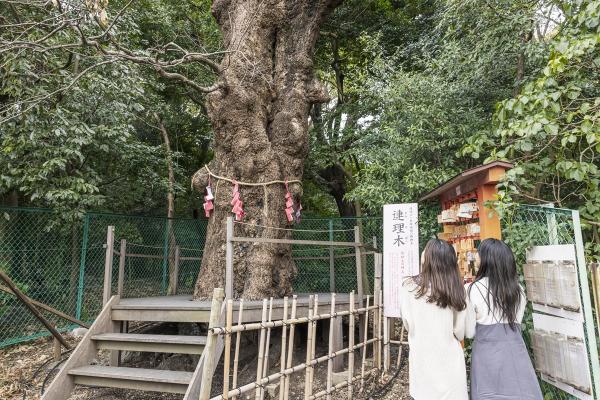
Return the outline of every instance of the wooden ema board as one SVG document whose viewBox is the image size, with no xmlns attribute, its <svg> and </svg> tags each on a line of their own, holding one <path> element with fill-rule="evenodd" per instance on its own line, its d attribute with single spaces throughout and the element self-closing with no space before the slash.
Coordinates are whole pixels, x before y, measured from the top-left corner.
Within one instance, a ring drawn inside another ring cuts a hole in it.
<svg viewBox="0 0 600 400">
<path fill-rule="evenodd" d="M 483 170 L 468 177 L 461 181 L 457 181 L 455 185 L 445 187 L 443 192 L 438 196 L 443 209 L 448 209 L 451 205 L 475 199 L 479 207 L 479 222 L 481 230 L 479 237 L 480 240 L 491 238 L 502 239 L 500 219 L 495 211 L 486 206 L 486 202 L 496 200 L 497 191 L 496 185 L 503 177 L 508 167 L 498 165 Z"/>
</svg>

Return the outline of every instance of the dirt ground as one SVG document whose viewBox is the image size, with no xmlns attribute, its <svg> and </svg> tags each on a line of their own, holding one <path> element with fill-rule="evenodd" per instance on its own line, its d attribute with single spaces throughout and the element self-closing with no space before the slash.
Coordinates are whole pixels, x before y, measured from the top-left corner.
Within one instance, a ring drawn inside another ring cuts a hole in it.
<svg viewBox="0 0 600 400">
<path fill-rule="evenodd" d="M 36 400 L 40 398 L 41 389 L 49 385 L 57 369 L 52 359 L 52 339 L 42 338 L 34 341 L 0 350 L 0 400 Z M 165 394 L 119 389 L 77 387 L 69 400 L 181 400 L 183 395 Z M 364 390 L 360 394 L 360 382 L 356 383 L 355 399 L 408 400 L 408 369 L 404 362 L 403 367 L 391 384 L 385 394 L 379 395 L 378 390 L 384 386 L 379 378 L 373 377 L 366 379 Z M 184 355 L 165 356 L 147 352 L 144 358 L 128 355 L 124 356 L 124 366 L 180 370 L 192 370 L 197 359 Z M 239 380 L 242 384 L 253 381 L 256 375 L 256 355 L 248 350 L 240 353 L 240 363 Z M 294 374 L 291 380 L 290 399 L 303 399 L 305 373 Z M 316 370 L 315 377 L 315 393 L 326 388 L 327 364 L 320 364 Z M 271 348 L 270 373 L 279 371 L 279 363 L 275 355 L 280 353 L 275 343 Z M 218 394 L 222 381 L 222 365 L 219 365 L 213 383 L 213 395 Z M 95 363 L 107 365 L 108 353 L 100 351 Z M 342 389 L 331 397 L 336 400 L 347 399 L 347 389 Z M 299 351 L 293 355 L 295 360 L 303 360 L 306 355 Z M 76 345 L 78 338 L 68 337 L 69 343 Z M 326 354 L 326 349 L 318 347 L 317 354 Z M 251 349 L 255 346 L 242 345 L 242 349 Z M 278 400 L 278 391 L 273 395 Z M 271 397 L 267 391 L 266 400 Z M 253 397 L 253 393 L 245 399 Z"/>
</svg>

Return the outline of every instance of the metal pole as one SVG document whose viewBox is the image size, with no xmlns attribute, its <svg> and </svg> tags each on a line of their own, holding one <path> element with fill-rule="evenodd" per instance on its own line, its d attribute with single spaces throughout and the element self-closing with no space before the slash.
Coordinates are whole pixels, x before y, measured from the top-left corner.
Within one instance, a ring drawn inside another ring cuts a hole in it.
<svg viewBox="0 0 600 400">
<path fill-rule="evenodd" d="M 233 216 L 227 217 L 226 234 L 226 260 L 225 283 L 225 293 L 226 299 L 233 299 L 233 240 L 232 242 L 234 231 Z"/>
<path fill-rule="evenodd" d="M 595 391 L 596 397 L 600 392 L 600 364 L 596 339 L 594 322 L 588 282 L 586 260 L 585 262 L 584 244 L 582 236 L 579 211 L 572 210 L 573 227 L 579 279 L 583 303 L 583 311 L 585 323 L 586 336 L 592 371 L 593 392 Z M 594 392 L 591 396 L 594 397 Z"/>
<path fill-rule="evenodd" d="M 105 256 L 105 265 L 103 299 L 103 308 L 108 302 L 112 294 L 112 269 L 113 265 L 114 245 L 114 226 L 108 226 L 107 231 L 106 251 Z"/>
<path fill-rule="evenodd" d="M 173 295 L 176 295 L 178 290 L 179 271 L 180 255 L 180 247 L 178 244 L 175 248 L 174 270 L 173 275 L 173 280 L 172 284 L 173 290 Z"/>
<path fill-rule="evenodd" d="M 75 318 L 79 320 L 81 317 L 83 299 L 84 281 L 85 268 L 86 262 L 87 250 L 89 239 L 89 235 L 90 215 L 86 213 L 84 217 L 83 234 L 81 251 L 80 258 L 80 266 L 78 286 L 77 300 L 76 307 L 76 314 Z"/>
<path fill-rule="evenodd" d="M 330 246 L 329 251 L 329 259 L 330 267 L 329 265 L 330 273 L 330 293 L 334 293 L 336 291 L 335 268 L 335 257 L 334 250 L 333 246 Z M 334 237 L 333 232 L 333 219 L 329 219 L 329 241 L 333 242 Z"/>
</svg>

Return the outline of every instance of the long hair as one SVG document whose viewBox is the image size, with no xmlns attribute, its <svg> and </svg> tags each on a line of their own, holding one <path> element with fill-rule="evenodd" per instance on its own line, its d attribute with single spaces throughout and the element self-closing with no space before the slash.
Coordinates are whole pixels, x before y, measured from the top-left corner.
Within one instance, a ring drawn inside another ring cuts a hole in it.
<svg viewBox="0 0 600 400">
<path fill-rule="evenodd" d="M 447 242 L 437 239 L 430 239 L 426 245 L 423 253 L 422 268 L 420 275 L 413 279 L 417 286 L 415 297 L 420 298 L 426 295 L 428 303 L 434 303 L 441 308 L 445 308 L 449 307 L 457 311 L 463 311 L 466 307 L 466 294 L 464 289 L 458 271 L 456 252 L 453 247 Z"/>
<path fill-rule="evenodd" d="M 515 259 L 512 251 L 508 245 L 502 241 L 497 239 L 486 239 L 481 242 L 479 249 L 480 266 L 474 282 L 469 289 L 469 295 L 473 286 L 481 279 L 487 277 L 488 283 L 487 301 L 498 313 L 501 319 L 507 320 L 512 330 L 516 330 L 515 322 L 523 293 L 519 284 Z"/>
</svg>

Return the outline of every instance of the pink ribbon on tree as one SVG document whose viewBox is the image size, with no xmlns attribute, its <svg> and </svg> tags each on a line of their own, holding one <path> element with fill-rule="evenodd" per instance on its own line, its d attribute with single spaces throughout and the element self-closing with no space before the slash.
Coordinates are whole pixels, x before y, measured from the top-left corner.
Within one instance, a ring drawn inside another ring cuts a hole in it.
<svg viewBox="0 0 600 400">
<path fill-rule="evenodd" d="M 245 215 L 243 208 L 243 203 L 240 198 L 239 186 L 237 182 L 235 181 L 234 180 L 233 197 L 231 202 L 232 208 L 233 206 L 232 211 L 233 214 L 234 212 L 236 221 L 238 221 L 242 220 Z"/>
<path fill-rule="evenodd" d="M 285 198 L 286 202 L 286 206 L 285 211 L 287 219 L 290 223 L 294 221 L 294 211 L 293 206 L 294 204 L 292 196 L 289 190 L 287 179 L 285 185 L 286 191 Z"/>
</svg>

